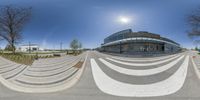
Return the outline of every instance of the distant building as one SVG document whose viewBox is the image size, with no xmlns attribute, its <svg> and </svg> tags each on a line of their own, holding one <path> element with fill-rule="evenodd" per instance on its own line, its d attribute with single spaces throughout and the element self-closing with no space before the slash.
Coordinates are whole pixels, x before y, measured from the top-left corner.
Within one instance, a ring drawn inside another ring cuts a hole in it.
<svg viewBox="0 0 200 100">
<path fill-rule="evenodd" d="M 42 49 L 36 44 L 31 44 L 29 45 L 22 45 L 17 49 L 20 51 L 24 52 L 28 52 L 29 50 L 34 52 L 35 51 L 42 51 L 44 49 Z"/>
<path fill-rule="evenodd" d="M 144 31 L 134 32 L 133 33 L 131 29 L 127 29 L 113 34 L 104 39 L 104 42 L 99 49 L 100 51 L 109 52 L 121 53 L 134 54 L 147 54 L 164 53 L 173 53 L 177 52 L 181 50 L 180 44 L 177 43 L 172 40 L 168 39 L 157 34 L 146 32 Z"/>
</svg>

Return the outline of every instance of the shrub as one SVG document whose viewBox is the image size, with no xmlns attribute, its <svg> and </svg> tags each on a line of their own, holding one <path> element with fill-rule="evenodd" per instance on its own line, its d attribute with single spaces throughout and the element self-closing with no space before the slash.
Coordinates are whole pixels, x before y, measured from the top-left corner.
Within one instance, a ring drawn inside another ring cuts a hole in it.
<svg viewBox="0 0 200 100">
<path fill-rule="evenodd" d="M 1 56 L 9 60 L 13 61 L 17 63 L 28 65 L 31 65 L 33 63 L 34 59 L 35 58 L 28 55 L 18 54 L 17 54 L 3 53 L 5 54 L 0 54 Z"/>
</svg>

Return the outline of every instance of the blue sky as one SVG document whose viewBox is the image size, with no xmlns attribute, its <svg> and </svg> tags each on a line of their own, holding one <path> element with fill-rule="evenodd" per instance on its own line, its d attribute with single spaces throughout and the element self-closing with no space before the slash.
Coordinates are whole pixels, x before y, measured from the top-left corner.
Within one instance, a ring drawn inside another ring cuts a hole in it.
<svg viewBox="0 0 200 100">
<path fill-rule="evenodd" d="M 14 5 L 26 7 L 33 6 L 33 13 L 31 21 L 26 26 L 23 31 L 23 40 L 20 44 L 26 44 L 30 41 L 31 43 L 38 44 L 45 48 L 58 48 L 61 41 L 64 48 L 69 48 L 69 44 L 71 40 L 75 38 L 82 42 L 83 47 L 90 48 L 98 47 L 102 43 L 104 38 L 113 33 L 121 30 L 130 28 L 134 31 L 147 31 L 158 34 L 165 37 L 169 38 L 179 43 L 184 47 L 190 48 L 194 46 L 191 39 L 187 37 L 187 31 L 189 30 L 189 26 L 187 23 L 187 16 L 191 14 L 196 9 L 200 7 L 200 0 L 0 0 L 0 5 Z M 130 23 L 124 24 L 120 23 L 118 20 L 119 16 L 124 16 L 130 18 Z M 6 43 L 1 41 L 0 45 L 3 49 Z"/>
</svg>

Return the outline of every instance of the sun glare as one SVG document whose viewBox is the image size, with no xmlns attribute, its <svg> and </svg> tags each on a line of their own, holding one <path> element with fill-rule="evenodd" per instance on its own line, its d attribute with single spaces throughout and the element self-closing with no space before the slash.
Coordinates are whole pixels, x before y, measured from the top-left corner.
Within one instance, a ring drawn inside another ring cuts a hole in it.
<svg viewBox="0 0 200 100">
<path fill-rule="evenodd" d="M 120 17 L 119 18 L 119 22 L 122 22 L 120 23 L 126 24 L 130 22 L 130 18 L 122 16 Z"/>
</svg>

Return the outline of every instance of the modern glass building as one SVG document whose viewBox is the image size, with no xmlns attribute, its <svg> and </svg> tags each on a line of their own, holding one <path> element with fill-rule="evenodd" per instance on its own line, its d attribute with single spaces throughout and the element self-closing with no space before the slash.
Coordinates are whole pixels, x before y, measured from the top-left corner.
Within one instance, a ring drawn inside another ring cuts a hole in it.
<svg viewBox="0 0 200 100">
<path fill-rule="evenodd" d="M 177 52 L 181 50 L 180 46 L 181 45 L 171 40 L 160 36 L 160 35 L 147 32 L 143 31 L 136 32 L 132 32 L 132 30 L 131 29 L 127 29 L 113 34 L 104 39 L 104 43 L 101 46 L 101 51 L 107 52 L 122 53 L 132 54 L 145 53 L 173 53 Z"/>
</svg>

